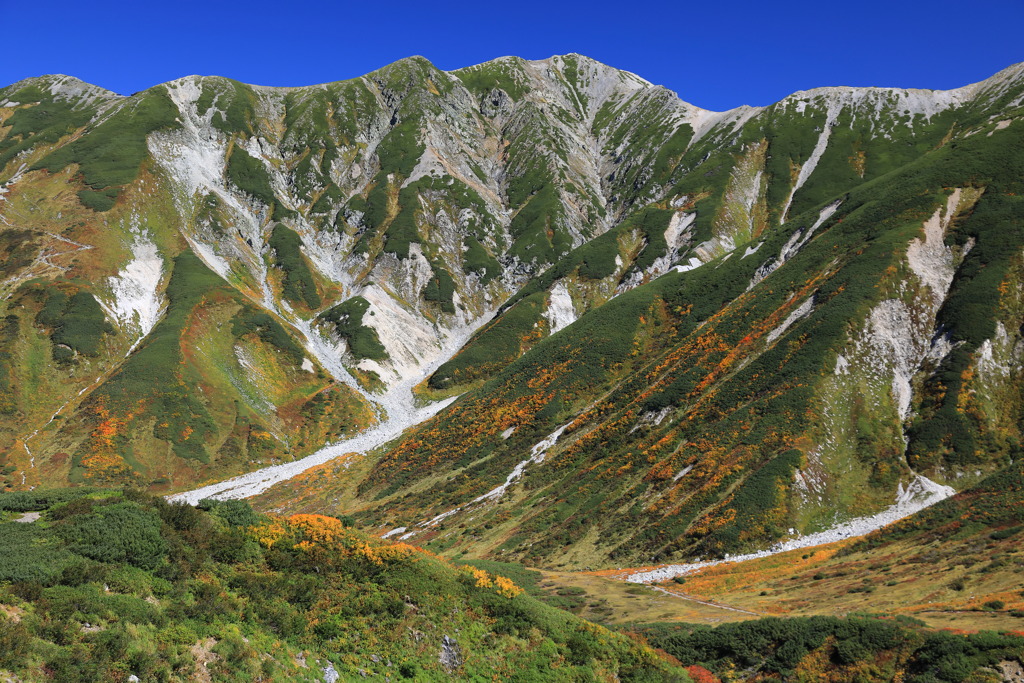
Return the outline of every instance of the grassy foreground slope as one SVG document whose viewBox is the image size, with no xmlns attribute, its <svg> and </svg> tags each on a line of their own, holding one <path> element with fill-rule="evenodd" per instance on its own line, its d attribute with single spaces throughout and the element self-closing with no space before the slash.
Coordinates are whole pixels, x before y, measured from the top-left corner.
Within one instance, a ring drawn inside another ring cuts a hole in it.
<svg viewBox="0 0 1024 683">
<path fill-rule="evenodd" d="M 335 518 L 311 515 L 281 518 L 256 515 L 245 502 L 212 503 L 201 509 L 174 504 L 136 492 L 70 490 L 0 494 L 0 671 L 23 681 L 123 681 L 134 675 L 145 681 L 209 680 L 240 681 L 351 680 L 369 676 L 403 680 L 687 681 L 685 672 L 630 639 L 536 601 L 508 579 L 471 567 L 460 567 L 420 549 L 367 537 Z"/>
</svg>

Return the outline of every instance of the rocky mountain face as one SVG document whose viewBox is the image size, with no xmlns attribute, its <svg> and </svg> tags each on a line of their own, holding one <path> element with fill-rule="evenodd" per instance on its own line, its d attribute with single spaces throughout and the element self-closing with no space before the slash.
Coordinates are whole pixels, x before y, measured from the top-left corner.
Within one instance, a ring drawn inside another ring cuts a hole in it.
<svg viewBox="0 0 1024 683">
<path fill-rule="evenodd" d="M 414 57 L 351 81 L 303 88 L 263 88 L 212 77 L 187 77 L 125 98 L 60 75 L 31 79 L 0 90 L 0 338 L 0 459 L 5 487 L 61 483 L 134 484 L 169 493 L 277 464 L 276 474 L 254 474 L 230 495 L 261 493 L 264 507 L 354 515 L 361 525 L 448 553 L 574 566 L 685 558 L 751 549 L 885 509 L 899 496 L 965 488 L 1020 457 L 1020 385 L 1024 284 L 1024 65 L 952 92 L 832 87 L 796 93 L 772 106 L 712 113 L 682 102 L 670 91 L 576 54 L 533 62 L 509 57 L 448 73 Z"/>
</svg>

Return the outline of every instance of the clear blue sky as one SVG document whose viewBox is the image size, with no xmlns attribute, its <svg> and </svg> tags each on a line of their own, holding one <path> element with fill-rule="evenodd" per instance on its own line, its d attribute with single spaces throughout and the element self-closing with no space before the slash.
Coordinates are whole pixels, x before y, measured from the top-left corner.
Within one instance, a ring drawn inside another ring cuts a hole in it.
<svg viewBox="0 0 1024 683">
<path fill-rule="evenodd" d="M 980 80 L 1015 62 L 1024 61 L 1024 0 L 953 2 L 945 0 L 863 0 L 859 2 L 724 2 L 720 0 L 629 1 L 525 0 L 464 2 L 387 0 L 290 0 L 137 2 L 0 0 L 4 55 L 0 62 L 0 85 L 47 73 L 66 73 L 117 92 L 129 93 L 188 74 L 220 75 L 262 85 L 305 85 L 355 77 L 406 56 L 421 54 L 443 69 L 454 69 L 511 53 L 533 59 L 572 52 L 584 54 L 672 89 L 693 104 L 717 111 L 744 104 L 767 105 L 796 90 L 829 85 L 873 85 L 948 89 Z"/>
</svg>

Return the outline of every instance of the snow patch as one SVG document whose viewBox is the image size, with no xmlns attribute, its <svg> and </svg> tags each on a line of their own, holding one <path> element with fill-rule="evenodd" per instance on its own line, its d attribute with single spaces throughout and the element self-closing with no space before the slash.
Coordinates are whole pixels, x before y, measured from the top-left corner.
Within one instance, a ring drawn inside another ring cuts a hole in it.
<svg viewBox="0 0 1024 683">
<path fill-rule="evenodd" d="M 940 306 L 946 295 L 955 275 L 954 258 L 951 249 L 945 246 L 944 237 L 960 199 L 961 191 L 958 187 L 952 192 L 944 208 L 940 207 L 923 225 L 924 239 L 914 238 L 907 247 L 907 262 L 911 269 L 930 290 L 935 305 Z"/>
<path fill-rule="evenodd" d="M 696 218 L 696 212 L 674 212 L 664 233 L 666 244 L 666 252 L 655 259 L 651 265 L 642 272 L 635 272 L 628 276 L 616 289 L 616 293 L 620 294 L 672 269 L 673 265 L 690 245 L 692 234 L 691 228 Z M 615 262 L 621 265 L 621 258 Z"/>
<path fill-rule="evenodd" d="M 841 200 L 837 200 L 822 209 L 819 213 L 819 217 L 811 227 L 805 230 L 801 228 L 794 232 L 788 241 L 783 245 L 777 258 L 762 265 L 755 272 L 747 288 L 747 292 L 777 269 L 801 250 L 811 238 L 815 232 L 826 220 L 832 216 L 841 204 Z"/>
<path fill-rule="evenodd" d="M 700 258 L 695 257 L 691 257 L 686 264 L 677 265 L 675 268 L 676 271 L 681 273 L 691 271 L 705 264 Z"/>
<path fill-rule="evenodd" d="M 528 465 L 532 463 L 541 463 L 545 459 L 547 452 L 558 440 L 568 425 L 563 425 L 532 447 L 530 457 L 518 463 L 507 477 L 505 482 L 497 487 L 473 500 L 472 503 L 477 503 L 489 500 L 496 500 L 502 497 L 510 485 L 520 478 Z"/>
<path fill-rule="evenodd" d="M 996 379 L 1006 380 L 1010 378 L 1018 371 L 1024 351 L 1022 343 L 1010 336 L 1002 321 L 997 321 L 995 333 L 993 337 L 984 341 L 978 349 L 976 362 L 979 375 L 990 381 Z"/>
<path fill-rule="evenodd" d="M 510 485 L 520 478 L 529 464 L 543 462 L 549 449 L 554 445 L 568 426 L 567 424 L 560 427 L 532 447 L 529 457 L 516 465 L 503 483 L 490 491 L 477 497 L 468 503 L 459 506 L 439 514 L 427 521 L 419 524 L 419 528 L 404 533 L 399 540 L 408 540 L 423 530 L 434 527 L 440 522 L 472 505 L 499 499 L 504 495 Z"/>
<path fill-rule="evenodd" d="M 673 482 L 677 482 L 683 477 L 687 474 L 693 469 L 694 465 L 691 464 L 681 469 L 677 474 L 673 476 Z"/>
</svg>

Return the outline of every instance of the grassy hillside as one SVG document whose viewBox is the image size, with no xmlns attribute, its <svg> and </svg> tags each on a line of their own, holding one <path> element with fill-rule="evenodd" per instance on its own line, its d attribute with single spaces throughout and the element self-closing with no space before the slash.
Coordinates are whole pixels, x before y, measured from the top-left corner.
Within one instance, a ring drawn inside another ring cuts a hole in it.
<svg viewBox="0 0 1024 683">
<path fill-rule="evenodd" d="M 5 550 L 0 573 L 0 671 L 26 681 L 153 680 L 322 680 L 331 669 L 344 680 L 380 675 L 395 680 L 485 680 L 519 677 L 530 680 L 627 681 L 687 680 L 685 673 L 640 644 L 536 601 L 508 579 L 474 568 L 457 566 L 420 549 L 370 538 L 334 518 L 305 515 L 282 518 L 256 515 L 246 503 L 210 503 L 196 508 L 172 505 L 138 493 L 96 490 L 0 494 L 0 532 Z"/>
<path fill-rule="evenodd" d="M 715 601 L 764 614 L 787 615 L 840 615 L 848 612 L 867 611 L 912 617 L 935 627 L 974 631 L 979 629 L 1024 630 L 1024 594 L 1021 590 L 1021 576 L 1024 572 L 1022 496 L 1024 477 L 1019 462 L 996 473 L 954 497 L 861 539 L 789 552 L 762 559 L 707 568 L 664 584 L 664 588 L 681 595 Z"/>
<path fill-rule="evenodd" d="M 975 135 L 937 149 L 898 170 L 833 199 L 842 203 L 830 214 L 823 205 L 792 218 L 790 231 L 766 232 L 756 256 L 738 251 L 691 271 L 669 273 L 597 307 L 556 335 L 531 337 L 543 324 L 536 314 L 538 293 L 526 293 L 435 376 L 439 388 L 451 378 L 485 377 L 486 345 L 507 365 L 430 422 L 409 433 L 367 466 L 316 487 L 286 486 L 263 500 L 295 510 L 330 510 L 340 498 L 361 523 L 385 529 L 406 526 L 419 544 L 459 556 L 513 559 L 550 568 L 673 560 L 764 547 L 790 530 L 817 531 L 841 517 L 873 512 L 891 503 L 898 484 L 918 473 L 961 487 L 1019 457 L 1021 399 L 1018 364 L 1011 359 L 1022 322 L 1020 267 L 1024 130 L 1017 122 L 991 136 Z M 560 439 L 498 498 L 477 499 L 497 487 L 559 426 Z M 936 223 L 946 227 L 931 244 L 948 265 L 921 267 L 915 255 Z M 777 257 L 797 235 L 809 237 L 804 247 L 787 260 Z M 775 257 L 782 264 L 758 279 Z M 988 354 L 1003 357 L 996 373 Z M 797 487 L 797 473 L 815 489 Z M 948 277 L 945 291 L 935 278 Z"/>
</svg>

